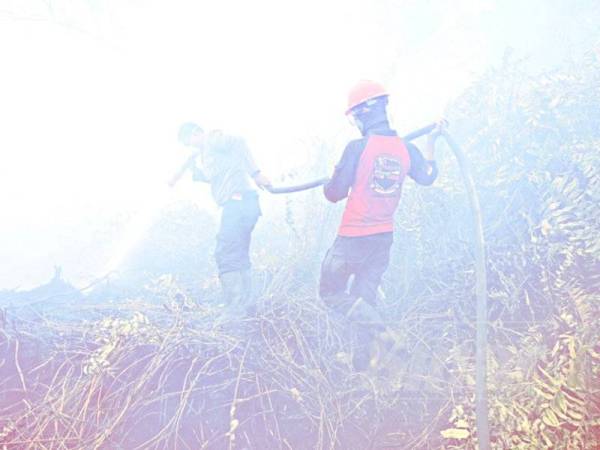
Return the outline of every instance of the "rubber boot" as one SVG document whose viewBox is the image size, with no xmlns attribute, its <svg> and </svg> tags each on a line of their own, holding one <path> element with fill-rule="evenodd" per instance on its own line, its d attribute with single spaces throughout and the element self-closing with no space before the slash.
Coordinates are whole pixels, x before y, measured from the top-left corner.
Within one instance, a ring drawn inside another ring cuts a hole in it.
<svg viewBox="0 0 600 450">
<path fill-rule="evenodd" d="M 345 313 L 346 318 L 357 325 L 361 325 L 373 331 L 373 334 L 384 332 L 386 328 L 385 322 L 375 307 L 366 301 L 359 297 L 353 303 Z"/>
<path fill-rule="evenodd" d="M 254 303 L 254 298 L 252 294 L 252 284 L 251 269 L 246 269 L 241 271 L 240 271 L 242 282 L 242 303 L 245 313 L 249 315 L 254 315 L 256 312 L 256 306 Z"/>
<path fill-rule="evenodd" d="M 224 301 L 228 309 L 232 313 L 243 313 L 244 293 L 243 279 L 240 271 L 231 271 L 229 272 L 223 273 L 219 276 L 223 293 Z"/>
<path fill-rule="evenodd" d="M 377 365 L 381 358 L 381 343 L 379 337 L 385 333 L 388 329 L 383 318 L 373 305 L 359 297 L 353 303 L 347 310 L 345 314 L 346 318 L 351 322 L 355 331 L 356 341 L 354 347 L 354 351 L 353 364 L 356 371 L 364 371 Z"/>
<path fill-rule="evenodd" d="M 359 372 L 363 372 L 369 369 L 372 357 L 371 350 L 374 338 L 372 331 L 365 327 L 357 324 L 352 324 L 353 331 L 352 356 L 352 363 L 355 370 Z"/>
</svg>

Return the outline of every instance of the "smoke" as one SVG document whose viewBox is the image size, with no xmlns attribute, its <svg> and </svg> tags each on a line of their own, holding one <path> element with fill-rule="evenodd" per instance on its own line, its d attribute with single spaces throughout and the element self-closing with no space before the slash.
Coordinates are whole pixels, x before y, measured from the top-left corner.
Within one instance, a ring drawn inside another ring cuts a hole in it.
<svg viewBox="0 0 600 450">
<path fill-rule="evenodd" d="M 392 92 L 390 110 L 401 133 L 442 115 L 447 105 L 484 71 L 499 62 L 508 48 L 525 59 L 533 75 L 582 53 L 599 43 L 599 9 L 592 0 L 567 5 L 558 1 L 388 1 L 277 2 L 273 1 L 158 2 L 50 1 L 0 2 L 0 45 L 4 70 L 0 88 L 2 128 L 0 178 L 3 210 L 0 225 L 0 288 L 34 285 L 53 275 L 53 265 L 64 265 L 66 278 L 90 278 L 113 257 L 111 248 L 126 246 L 118 236 L 97 239 L 112 222 L 114 234 L 125 233 L 128 217 L 159 210 L 169 176 L 187 155 L 175 140 L 178 125 L 187 119 L 242 134 L 249 142 L 262 169 L 274 178 L 291 168 L 306 165 L 310 139 L 317 136 L 338 148 L 355 133 L 343 117 L 345 91 L 357 78 L 382 79 Z M 203 207 L 215 211 L 202 187 L 183 181 L 173 198 L 194 198 Z M 91 263 L 81 268 L 82 252 Z M 339 154 L 327 154 L 322 157 L 333 162 Z"/>
</svg>

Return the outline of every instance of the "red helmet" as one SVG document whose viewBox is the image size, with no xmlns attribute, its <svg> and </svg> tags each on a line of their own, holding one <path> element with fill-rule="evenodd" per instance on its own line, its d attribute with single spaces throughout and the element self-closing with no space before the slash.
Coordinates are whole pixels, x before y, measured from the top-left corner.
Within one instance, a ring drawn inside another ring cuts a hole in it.
<svg viewBox="0 0 600 450">
<path fill-rule="evenodd" d="M 349 91 L 348 98 L 348 102 L 346 114 L 349 114 L 351 110 L 360 104 L 375 98 L 388 95 L 388 93 L 384 87 L 379 83 L 368 80 L 361 80 Z"/>
</svg>

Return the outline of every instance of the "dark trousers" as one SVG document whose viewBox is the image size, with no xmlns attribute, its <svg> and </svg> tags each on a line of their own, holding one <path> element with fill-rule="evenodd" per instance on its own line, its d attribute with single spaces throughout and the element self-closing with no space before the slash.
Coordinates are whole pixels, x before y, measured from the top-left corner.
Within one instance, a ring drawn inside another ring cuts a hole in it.
<svg viewBox="0 0 600 450">
<path fill-rule="evenodd" d="M 375 337 L 386 329 L 384 321 L 374 306 L 378 288 L 383 274 L 388 267 L 390 250 L 393 240 L 393 233 L 382 233 L 374 235 L 357 237 L 348 237 L 338 236 L 324 258 L 321 269 L 320 288 L 320 296 L 325 303 L 337 313 L 350 320 L 353 330 L 353 365 L 358 370 L 365 370 L 370 362 L 370 347 Z M 348 281 L 353 274 L 354 279 L 348 293 Z"/>
<path fill-rule="evenodd" d="M 223 205 L 220 228 L 217 237 L 217 243 L 215 253 L 215 258 L 219 274 L 230 272 L 246 270 L 250 268 L 249 250 L 251 238 L 251 234 L 261 213 L 258 200 L 258 194 L 253 191 L 249 191 L 242 194 L 241 200 L 230 200 Z"/>
<path fill-rule="evenodd" d="M 356 237 L 338 236 L 324 258 L 321 269 L 320 288 L 320 296 L 327 304 L 345 315 L 355 299 L 361 298 L 370 305 L 374 305 L 378 288 L 383 274 L 388 267 L 390 250 L 393 240 L 393 233 L 382 233 L 373 235 Z M 355 276 L 349 293 L 346 293 L 347 285 L 351 275 Z"/>
</svg>

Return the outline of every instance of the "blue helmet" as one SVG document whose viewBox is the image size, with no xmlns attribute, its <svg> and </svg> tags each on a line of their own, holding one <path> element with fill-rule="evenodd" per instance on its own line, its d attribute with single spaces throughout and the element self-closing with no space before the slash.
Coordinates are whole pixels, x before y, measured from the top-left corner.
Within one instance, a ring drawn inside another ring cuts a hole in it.
<svg viewBox="0 0 600 450">
<path fill-rule="evenodd" d="M 185 145 L 189 145 L 190 138 L 193 133 L 197 131 L 203 131 L 201 127 L 195 123 L 191 122 L 187 122 L 182 125 L 181 126 L 178 133 L 178 139 L 181 143 Z"/>
</svg>

